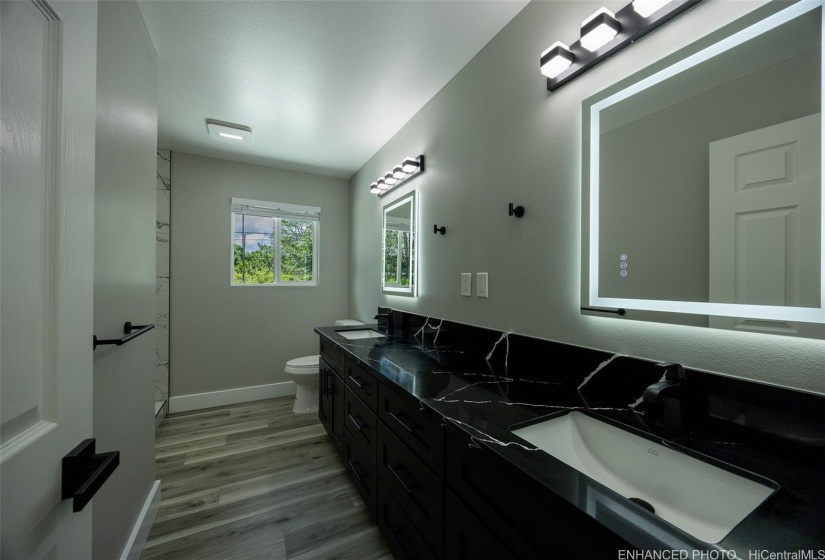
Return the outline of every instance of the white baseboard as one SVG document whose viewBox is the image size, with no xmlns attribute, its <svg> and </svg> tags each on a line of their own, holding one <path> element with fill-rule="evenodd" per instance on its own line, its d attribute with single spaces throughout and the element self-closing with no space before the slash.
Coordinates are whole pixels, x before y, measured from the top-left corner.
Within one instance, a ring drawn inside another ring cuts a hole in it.
<svg viewBox="0 0 825 560">
<path fill-rule="evenodd" d="M 156 480 L 153 485 L 149 493 L 121 556 L 121 560 L 139 560 L 144 548 L 156 516 L 160 507 L 161 499 L 160 480 Z"/>
<path fill-rule="evenodd" d="M 171 397 L 168 401 L 170 414 L 220 406 L 254 401 L 296 394 L 297 386 L 291 381 L 212 392 Z"/>
</svg>

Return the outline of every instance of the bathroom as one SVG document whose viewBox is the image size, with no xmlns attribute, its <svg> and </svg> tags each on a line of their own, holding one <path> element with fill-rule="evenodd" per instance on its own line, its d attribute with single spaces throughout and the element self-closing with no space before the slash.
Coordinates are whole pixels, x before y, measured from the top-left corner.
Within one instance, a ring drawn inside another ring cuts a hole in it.
<svg viewBox="0 0 825 560">
<path fill-rule="evenodd" d="M 158 246 L 151 315 L 126 320 L 155 322 L 155 329 L 144 345 L 158 380 L 149 390 L 161 416 L 289 395 L 294 390 L 282 368 L 291 358 L 319 354 L 316 329 L 349 318 L 373 325 L 379 307 L 655 361 L 675 362 L 696 370 L 815 395 L 825 395 L 825 343 L 819 338 L 732 331 L 654 321 L 627 320 L 581 310 L 583 300 L 583 102 L 769 3 L 706 0 L 551 93 L 539 68 L 539 56 L 555 41 L 575 42 L 582 21 L 599 7 L 592 2 L 510 2 L 505 23 L 485 40 L 412 112 L 401 117 L 387 110 L 368 132 L 384 139 L 354 167 L 331 159 L 301 162 L 287 139 L 278 143 L 284 151 L 268 160 L 210 141 L 203 121 L 211 117 L 248 125 L 256 135 L 265 123 L 216 113 L 192 115 L 186 97 L 172 99 L 162 88 L 179 74 L 178 95 L 193 95 L 206 86 L 191 68 L 185 53 L 173 54 L 165 41 L 188 14 L 183 8 L 170 15 L 150 3 L 117 3 L 139 8 L 118 25 L 145 26 L 154 59 L 143 71 L 157 84 L 157 137 L 152 155 L 141 160 L 142 173 L 150 166 L 151 216 L 153 253 Z M 316 286 L 232 286 L 230 199 L 239 198 L 321 208 Z M 145 448 L 155 429 L 96 402 L 94 427 L 113 422 L 140 434 L 140 475 L 128 470 L 127 452 L 135 443 L 114 433 L 98 442 L 101 449 L 122 449 L 122 464 L 110 480 L 126 492 L 123 499 L 104 485 L 94 502 L 93 540 L 101 558 L 119 556 L 151 491 L 153 459 Z M 419 220 L 416 298 L 383 293 L 381 236 L 384 206 L 414 190 Z M 369 185 L 408 156 L 426 155 L 426 170 L 385 197 L 369 193 Z M 189 119 L 204 137 L 195 144 L 173 135 L 164 120 Z M 403 98 L 416 87 L 400 72 L 373 93 Z M 294 108 L 267 106 L 261 118 L 291 111 L 314 125 L 309 101 L 291 98 Z M 489 297 L 476 297 L 477 273 L 487 273 Z M 460 295 L 461 274 L 471 273 L 471 297 Z M 525 209 L 522 219 L 507 213 L 510 202 Z M 107 512 L 123 507 L 131 513 L 106 521 Z M 604 2 L 604 6 L 618 12 L 628 1 Z M 360 128 L 359 115 L 352 115 L 350 129 Z M 443 235 L 429 232 L 432 225 L 446 228 Z M 199 48 L 209 50 L 208 37 L 200 38 Z M 334 88 L 323 76 L 314 76 L 326 88 Z M 250 55 L 251 66 L 268 63 Z M 199 23 L 219 26 L 204 16 Z M 325 140 L 296 138 L 295 143 Z"/>
</svg>

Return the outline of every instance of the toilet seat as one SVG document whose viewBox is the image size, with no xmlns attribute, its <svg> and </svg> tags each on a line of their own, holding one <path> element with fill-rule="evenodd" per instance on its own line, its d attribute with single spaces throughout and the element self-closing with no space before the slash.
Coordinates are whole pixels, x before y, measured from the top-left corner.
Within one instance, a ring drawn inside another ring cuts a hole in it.
<svg viewBox="0 0 825 560">
<path fill-rule="evenodd" d="M 317 374 L 319 371 L 319 361 L 320 355 L 312 355 L 292 359 L 287 362 L 284 370 L 286 373 L 297 374 Z"/>
</svg>

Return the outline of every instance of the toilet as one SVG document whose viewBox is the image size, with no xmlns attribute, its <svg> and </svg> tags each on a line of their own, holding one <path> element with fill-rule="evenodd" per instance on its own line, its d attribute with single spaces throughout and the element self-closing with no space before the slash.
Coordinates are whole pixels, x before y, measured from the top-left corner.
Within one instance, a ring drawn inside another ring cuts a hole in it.
<svg viewBox="0 0 825 560">
<path fill-rule="evenodd" d="M 311 355 L 292 359 L 287 362 L 284 370 L 287 375 L 297 386 L 295 402 L 293 408 L 294 413 L 317 413 L 319 402 L 319 355 Z M 335 326 L 360 326 L 365 324 L 359 321 L 350 319 L 335 320 Z"/>
</svg>

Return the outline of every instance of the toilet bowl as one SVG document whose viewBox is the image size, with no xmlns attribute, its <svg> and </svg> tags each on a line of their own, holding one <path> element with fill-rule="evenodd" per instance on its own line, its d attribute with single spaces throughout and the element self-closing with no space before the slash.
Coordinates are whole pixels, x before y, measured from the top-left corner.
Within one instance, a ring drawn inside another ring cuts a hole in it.
<svg viewBox="0 0 825 560">
<path fill-rule="evenodd" d="M 317 413 L 319 405 L 319 355 L 311 355 L 292 359 L 287 362 L 284 371 L 291 381 L 295 383 L 297 387 L 295 401 L 293 407 L 293 413 Z M 335 321 L 335 326 L 359 326 L 365 323 L 349 319 Z"/>
</svg>

